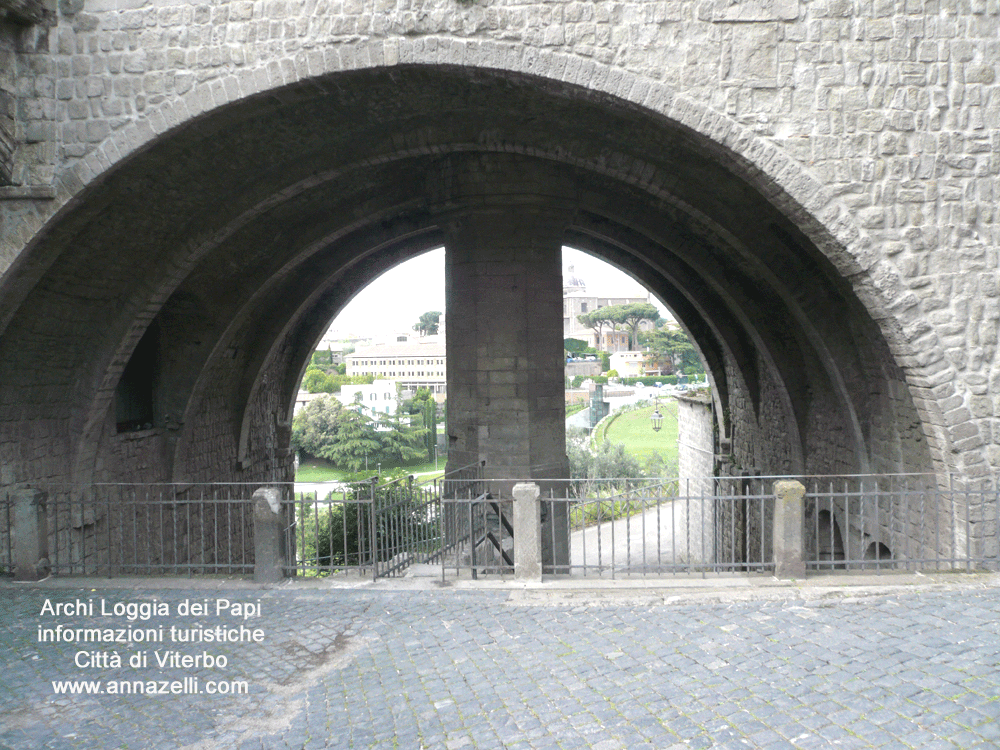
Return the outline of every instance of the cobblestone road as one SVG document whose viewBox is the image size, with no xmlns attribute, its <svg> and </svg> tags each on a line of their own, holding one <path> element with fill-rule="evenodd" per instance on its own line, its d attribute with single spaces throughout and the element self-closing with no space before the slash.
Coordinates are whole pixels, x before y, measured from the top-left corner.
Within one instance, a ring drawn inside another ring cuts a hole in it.
<svg viewBox="0 0 1000 750">
<path fill-rule="evenodd" d="M 153 581 L 128 590 L 104 583 L 81 589 L 0 584 L 0 747 L 17 748 L 501 748 L 1000 748 L 1000 581 L 990 576 L 947 586 L 910 587 L 824 596 L 789 588 L 761 593 L 695 595 L 676 591 L 601 592 L 440 588 L 403 589 L 373 586 L 355 588 L 164 588 Z M 39 629 L 60 625 L 73 628 L 161 628 L 167 633 L 163 643 L 39 643 Z M 193 685 L 203 692 L 209 681 L 246 681 L 249 694 L 108 695 L 111 682 Z M 263 642 L 176 644 L 169 641 L 169 627 L 238 629 L 240 625 L 264 631 Z M 228 658 L 227 666 L 157 666 L 155 651 Z M 53 680 L 101 680 L 102 695 L 54 695 Z M 99 614 L 102 600 L 106 609 L 156 603 L 162 611 L 146 620 Z M 217 599 L 261 605 L 261 615 L 247 619 L 214 611 Z M 95 613 L 49 614 L 46 607 L 94 600 Z M 118 652 L 124 665 L 76 666 L 81 650 L 87 663 L 106 658 L 93 652 Z M 182 615 L 178 608 L 185 601 L 209 605 L 207 615 Z M 128 666 L 139 652 L 146 652 L 147 667 Z"/>
</svg>

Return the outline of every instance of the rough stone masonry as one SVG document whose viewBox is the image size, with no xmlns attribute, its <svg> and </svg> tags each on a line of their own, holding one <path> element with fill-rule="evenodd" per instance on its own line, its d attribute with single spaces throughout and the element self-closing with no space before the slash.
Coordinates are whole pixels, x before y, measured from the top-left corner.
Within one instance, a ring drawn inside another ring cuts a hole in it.
<svg viewBox="0 0 1000 750">
<path fill-rule="evenodd" d="M 170 2 L 155 0 L 69 0 L 34 6 L 2 0 L 0 21 L 0 480 L 267 480 L 290 477 L 289 422 L 292 399 L 308 353 L 335 312 L 380 272 L 455 235 L 455 223 L 505 199 L 514 173 L 527 175 L 503 215 L 555 216 L 562 242 L 599 255 L 634 275 L 668 303 L 697 342 L 711 373 L 720 436 L 731 443 L 736 467 L 774 473 L 925 471 L 983 478 L 1000 464 L 1000 377 L 997 293 L 1000 5 L 996 0 L 538 2 L 429 0 Z M 480 195 L 452 188 L 441 165 L 465 161 L 458 171 L 479 170 Z M 543 384 L 511 377 L 540 413 L 558 413 Z M 548 316 L 549 304 L 521 317 Z"/>
</svg>

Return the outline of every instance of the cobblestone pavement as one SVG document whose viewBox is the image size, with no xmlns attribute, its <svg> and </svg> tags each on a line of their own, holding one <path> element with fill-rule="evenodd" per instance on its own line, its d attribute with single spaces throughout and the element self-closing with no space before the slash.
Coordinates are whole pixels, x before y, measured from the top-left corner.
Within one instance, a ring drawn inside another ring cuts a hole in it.
<svg viewBox="0 0 1000 750">
<path fill-rule="evenodd" d="M 826 592 L 796 588 L 700 592 L 656 589 L 599 591 L 421 586 L 417 589 L 372 585 L 343 588 L 290 585 L 273 588 L 145 581 L 124 589 L 120 583 L 91 581 L 85 589 L 0 583 L 0 747 L 18 748 L 587 748 L 1000 748 L 1000 580 L 993 576 L 950 584 Z M 39 642 L 39 630 L 58 626 L 165 629 L 165 642 L 93 644 Z M 179 644 L 169 641 L 170 625 L 189 631 L 196 627 L 263 630 L 262 642 Z M 115 679 L 158 686 L 174 679 L 185 690 L 196 683 L 199 694 L 109 695 Z M 227 665 L 157 666 L 155 651 L 228 658 Z M 53 680 L 101 680 L 102 695 L 56 695 Z M 211 681 L 247 681 L 248 695 L 206 694 Z M 215 612 L 218 599 L 261 606 L 260 617 L 227 609 Z M 159 606 L 148 620 L 128 620 L 127 604 Z M 56 605 L 94 600 L 94 611 L 68 612 Z M 206 615 L 184 615 L 183 602 L 209 605 Z M 103 664 L 100 652 L 118 652 L 124 665 Z M 143 651 L 148 666 L 128 666 Z"/>
</svg>

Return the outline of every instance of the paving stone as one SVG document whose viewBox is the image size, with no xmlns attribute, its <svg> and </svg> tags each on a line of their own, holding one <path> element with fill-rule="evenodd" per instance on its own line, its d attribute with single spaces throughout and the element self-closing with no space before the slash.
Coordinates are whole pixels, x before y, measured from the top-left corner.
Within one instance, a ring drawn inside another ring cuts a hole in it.
<svg viewBox="0 0 1000 750">
<path fill-rule="evenodd" d="M 536 607 L 512 607 L 505 592 L 382 591 L 375 587 L 358 590 L 304 591 L 289 587 L 254 593 L 268 605 L 259 625 L 268 635 L 263 643 L 229 650 L 230 665 L 225 671 L 200 670 L 201 679 L 247 679 L 253 689 L 245 696 L 55 696 L 50 681 L 81 676 L 71 664 L 75 648 L 31 641 L 44 597 L 70 601 L 81 592 L 4 588 L 0 593 L 0 745 L 19 750 L 47 747 L 116 748 L 127 735 L 135 748 L 238 747 L 254 748 L 375 747 L 591 747 L 800 748 L 930 747 L 943 740 L 955 747 L 995 747 L 1000 735 L 1000 702 L 984 695 L 1000 691 L 1000 663 L 995 654 L 980 656 L 979 692 L 964 691 L 951 701 L 908 680 L 936 679 L 949 686 L 968 682 L 966 663 L 926 663 L 883 677 L 884 686 L 846 677 L 855 673 L 842 668 L 812 670 L 809 689 L 790 694 L 787 680 L 771 678 L 762 664 L 786 665 L 791 651 L 804 660 L 816 631 L 800 629 L 800 604 L 751 601 L 702 604 L 695 612 L 686 607 L 603 606 L 599 612 L 554 603 Z M 891 635 L 880 636 L 879 653 L 894 657 L 929 639 L 940 646 L 942 639 L 925 626 L 922 615 L 975 598 L 981 617 L 951 623 L 956 641 L 991 642 L 1000 618 L 1000 590 L 973 593 L 965 590 L 896 596 Z M 884 600 L 872 596 L 870 601 L 813 608 L 812 626 L 837 635 L 823 639 L 828 664 L 848 665 L 863 652 Z M 691 655 L 666 671 L 643 655 L 665 641 Z M 204 598 L 203 590 L 158 591 L 174 612 L 181 600 Z M 726 631 L 719 626 L 750 622 L 765 610 L 769 619 L 768 636 L 748 628 Z M 107 587 L 87 594 L 119 601 L 135 593 Z M 727 666 L 714 670 L 699 669 L 725 650 Z M 105 681 L 131 675 L 125 668 L 91 676 Z M 633 663 L 627 676 L 617 666 L 626 659 Z M 611 650 L 624 654 L 612 663 L 604 657 Z M 165 626 L 182 622 L 177 615 L 163 619 Z M 251 729 L 244 717 L 261 718 Z"/>
</svg>

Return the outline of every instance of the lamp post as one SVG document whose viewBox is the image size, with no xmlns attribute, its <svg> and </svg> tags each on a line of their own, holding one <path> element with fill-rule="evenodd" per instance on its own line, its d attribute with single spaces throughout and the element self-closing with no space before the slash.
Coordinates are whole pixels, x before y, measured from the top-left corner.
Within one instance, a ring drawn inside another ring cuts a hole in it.
<svg viewBox="0 0 1000 750">
<path fill-rule="evenodd" d="M 658 408 L 658 406 L 654 411 L 651 416 L 651 421 L 654 432 L 659 432 L 662 427 L 663 421 L 663 417 Z"/>
</svg>

